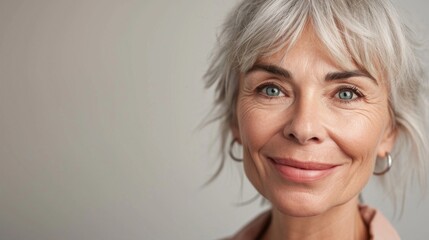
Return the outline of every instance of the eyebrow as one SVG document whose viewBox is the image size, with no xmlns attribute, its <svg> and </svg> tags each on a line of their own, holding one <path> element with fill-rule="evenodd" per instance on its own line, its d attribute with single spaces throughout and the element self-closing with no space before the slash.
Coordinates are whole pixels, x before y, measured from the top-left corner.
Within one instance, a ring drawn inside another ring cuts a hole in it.
<svg viewBox="0 0 429 240">
<path fill-rule="evenodd" d="M 246 70 L 246 74 L 250 74 L 251 72 L 260 71 L 264 71 L 283 78 L 290 79 L 292 78 L 292 74 L 287 70 L 278 66 L 269 64 L 254 64 L 247 72 Z M 330 72 L 325 76 L 325 80 L 327 81 L 338 80 L 347 79 L 353 77 L 365 77 L 371 79 L 377 86 L 378 84 L 376 80 L 376 79 L 366 72 L 358 70 L 352 70 L 352 71 Z"/>
<path fill-rule="evenodd" d="M 281 77 L 290 79 L 292 76 L 290 72 L 283 68 L 279 67 L 275 65 L 258 64 L 254 64 L 246 73 L 246 74 L 250 74 L 251 72 L 260 71 L 264 71 Z"/>
<path fill-rule="evenodd" d="M 345 79 L 353 77 L 365 77 L 371 79 L 377 86 L 378 84 L 375 78 L 374 78 L 369 74 L 366 72 L 365 72 L 358 70 L 354 70 L 352 71 L 335 72 L 331 72 L 326 75 L 325 78 L 326 81 L 337 80 Z"/>
</svg>

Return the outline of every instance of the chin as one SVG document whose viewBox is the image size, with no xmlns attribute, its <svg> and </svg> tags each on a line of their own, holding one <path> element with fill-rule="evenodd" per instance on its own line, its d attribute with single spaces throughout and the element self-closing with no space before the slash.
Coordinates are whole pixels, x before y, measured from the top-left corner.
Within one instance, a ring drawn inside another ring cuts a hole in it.
<svg viewBox="0 0 429 240">
<path fill-rule="evenodd" d="M 322 198 L 318 196 L 313 196 L 309 193 L 294 193 L 290 194 L 282 194 L 279 196 L 274 196 L 268 199 L 271 203 L 273 207 L 283 214 L 293 217 L 310 217 L 319 215 L 329 210 L 332 204 L 331 204 Z"/>
</svg>

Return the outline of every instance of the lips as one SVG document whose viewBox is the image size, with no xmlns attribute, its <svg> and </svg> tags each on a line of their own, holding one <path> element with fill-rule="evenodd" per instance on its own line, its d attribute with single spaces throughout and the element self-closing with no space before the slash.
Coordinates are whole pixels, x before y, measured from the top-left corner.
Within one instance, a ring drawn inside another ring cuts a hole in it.
<svg viewBox="0 0 429 240">
<path fill-rule="evenodd" d="M 288 180 L 295 182 L 302 183 L 317 181 L 322 179 L 333 173 L 336 168 L 341 165 L 337 164 L 331 164 L 325 163 L 311 162 L 299 161 L 294 159 L 288 158 L 269 158 L 271 162 L 280 174 L 280 175 Z"/>
<path fill-rule="evenodd" d="M 338 165 L 322 163 L 308 162 L 303 162 L 292 159 L 291 159 L 271 158 L 275 163 L 281 165 L 288 166 L 305 170 L 326 170 L 334 167 Z"/>
</svg>

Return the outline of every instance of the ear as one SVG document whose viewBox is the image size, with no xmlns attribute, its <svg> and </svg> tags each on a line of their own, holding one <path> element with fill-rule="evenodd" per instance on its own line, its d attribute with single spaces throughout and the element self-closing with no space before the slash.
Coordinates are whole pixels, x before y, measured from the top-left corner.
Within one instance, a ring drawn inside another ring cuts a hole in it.
<svg viewBox="0 0 429 240">
<path fill-rule="evenodd" d="M 398 132 L 398 127 L 394 126 L 393 126 L 388 129 L 387 129 L 379 145 L 377 155 L 380 157 L 385 157 L 386 153 L 387 152 L 391 153 L 394 146 Z"/>
</svg>

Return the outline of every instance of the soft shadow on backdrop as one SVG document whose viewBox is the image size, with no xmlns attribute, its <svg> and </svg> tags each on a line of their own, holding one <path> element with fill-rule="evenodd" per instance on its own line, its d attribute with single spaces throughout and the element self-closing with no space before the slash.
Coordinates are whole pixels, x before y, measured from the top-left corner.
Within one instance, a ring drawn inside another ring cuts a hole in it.
<svg viewBox="0 0 429 240">
<path fill-rule="evenodd" d="M 262 210 L 258 201 L 242 207 L 236 205 L 252 198 L 255 192 L 245 180 L 242 187 L 239 180 L 244 177 L 237 164 L 229 162 L 216 182 L 206 187 L 202 187 L 217 167 L 216 124 L 199 130 L 198 126 L 210 110 L 213 92 L 205 90 L 202 79 L 220 24 L 236 1 L 224 0 L 209 1 L 101 0 L 5 0 L 0 3 L 0 239 L 35 240 L 80 239 L 84 240 L 133 239 L 214 239 L 229 235 Z M 428 235 L 429 197 L 419 203 L 416 190 L 410 190 L 402 219 L 392 221 L 404 239 L 425 239 Z M 426 16 L 429 3 L 423 0 L 397 1 L 403 11 L 428 36 L 429 20 Z M 364 193 L 365 200 L 381 210 L 390 218 L 394 217 L 389 201 L 383 197 L 376 183 L 372 182 Z"/>
</svg>

